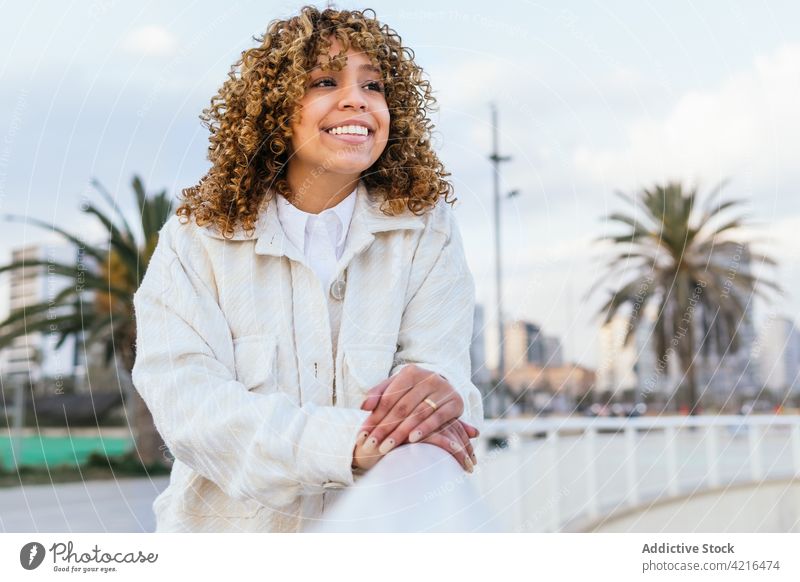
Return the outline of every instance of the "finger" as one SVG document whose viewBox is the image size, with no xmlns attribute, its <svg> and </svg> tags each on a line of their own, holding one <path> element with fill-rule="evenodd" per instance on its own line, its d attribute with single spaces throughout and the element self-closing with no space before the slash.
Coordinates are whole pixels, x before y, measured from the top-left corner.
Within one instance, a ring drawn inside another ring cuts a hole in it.
<svg viewBox="0 0 800 582">
<path fill-rule="evenodd" d="M 411 430 L 408 439 L 411 443 L 419 441 L 442 427 L 447 423 L 456 419 L 459 413 L 459 407 L 457 402 L 453 398 L 446 400 L 437 407 L 436 411 Z"/>
<path fill-rule="evenodd" d="M 366 432 L 362 430 L 357 437 L 354 447 L 353 452 L 353 461 L 356 462 L 359 458 L 361 447 L 363 443 L 367 436 Z"/>
<path fill-rule="evenodd" d="M 393 408 L 414 385 L 412 377 L 402 373 L 393 377 L 381 396 L 377 407 L 373 410 L 371 415 L 366 419 L 366 423 L 371 427 L 370 434 L 365 444 L 366 449 L 377 448 L 386 435 L 391 432 L 402 419 L 392 418 L 387 418 Z"/>
<path fill-rule="evenodd" d="M 459 421 L 455 420 L 450 426 L 451 432 L 455 434 L 459 448 L 459 454 L 463 457 L 463 461 L 466 466 L 468 471 L 471 472 L 474 470 L 475 460 L 471 443 Z"/>
<path fill-rule="evenodd" d="M 438 407 L 432 407 L 427 400 L 434 400 L 437 395 L 431 394 L 425 397 L 425 393 L 418 390 L 411 390 L 395 407 L 387 418 L 382 430 L 373 432 L 380 444 L 379 449 L 382 453 L 386 454 L 396 446 L 406 442 L 412 430 L 418 426 L 435 412 Z M 392 423 L 388 420 L 395 414 L 399 415 L 400 421 L 392 430 Z M 410 409 L 403 406 L 404 402 L 414 407 Z"/>
<path fill-rule="evenodd" d="M 476 438 L 480 435 L 480 431 L 475 427 L 468 423 L 462 420 L 460 420 L 461 425 L 464 427 L 470 439 L 471 438 Z"/>
<path fill-rule="evenodd" d="M 386 386 L 382 390 L 378 404 L 373 410 L 373 414 L 384 418 L 388 413 L 406 392 L 414 386 L 416 378 L 410 375 L 401 373 L 389 378 Z"/>
<path fill-rule="evenodd" d="M 427 443 L 436 445 L 453 456 L 453 457 L 465 471 L 472 472 L 469 461 L 462 448 L 458 446 L 455 440 L 456 435 L 449 431 L 441 431 L 432 434 L 421 441 Z"/>
<path fill-rule="evenodd" d="M 411 369 L 406 369 L 395 376 L 395 380 L 387 387 L 381 396 L 379 404 L 367 420 L 374 427 L 382 427 L 374 439 L 377 447 L 386 437 L 401 422 L 408 416 L 410 410 L 414 409 L 420 401 L 436 390 L 436 386 L 441 386 L 444 381 L 437 375 L 426 371 L 418 372 Z M 371 435 L 369 441 L 373 440 Z"/>
<path fill-rule="evenodd" d="M 402 392 L 398 393 L 398 386 L 404 386 L 404 384 L 393 384 L 398 378 L 399 374 L 386 380 L 370 389 L 371 394 L 367 398 L 362 405 L 362 409 L 371 410 L 372 414 L 365 420 L 365 426 L 370 432 L 381 423 L 386 414 L 396 400 L 402 396 Z"/>
<path fill-rule="evenodd" d="M 376 451 L 365 451 L 363 445 L 355 446 L 354 453 L 354 462 L 358 467 L 369 468 L 379 461 L 383 457 Z"/>
<path fill-rule="evenodd" d="M 365 441 L 372 429 L 365 421 L 359 429 L 359 433 L 357 437 L 358 444 L 363 444 L 363 441 Z"/>
<path fill-rule="evenodd" d="M 472 444 L 466 431 L 461 421 L 456 421 L 458 422 L 453 423 L 453 430 L 458 433 L 466 452 L 469 456 L 473 464 L 473 465 L 477 464 L 477 460 L 474 452 Z"/>
<path fill-rule="evenodd" d="M 423 401 L 431 395 L 429 386 L 424 382 L 420 382 L 403 395 L 370 434 L 368 440 L 376 446 L 382 454 L 386 454 L 397 445 L 406 442 L 410 430 L 419 424 L 422 420 L 434 411 L 426 411 L 423 407 L 432 408 Z M 422 412 L 426 416 L 418 417 L 418 411 Z"/>
<path fill-rule="evenodd" d="M 368 390 L 362 403 L 361 408 L 363 410 L 367 410 L 372 411 L 377 405 L 382 395 L 393 379 L 393 376 L 382 381 L 378 384 Z"/>
</svg>

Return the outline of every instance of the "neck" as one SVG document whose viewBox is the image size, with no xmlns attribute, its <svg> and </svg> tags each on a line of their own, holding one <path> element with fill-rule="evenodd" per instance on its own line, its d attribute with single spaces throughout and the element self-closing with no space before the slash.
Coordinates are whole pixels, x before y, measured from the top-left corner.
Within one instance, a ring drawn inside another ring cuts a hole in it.
<svg viewBox="0 0 800 582">
<path fill-rule="evenodd" d="M 338 204 L 348 196 L 356 187 L 360 178 L 360 174 L 352 175 L 335 174 L 327 172 L 322 172 L 315 176 L 312 172 L 306 172 L 294 165 L 287 168 L 287 180 L 293 196 L 290 202 L 297 208 L 305 212 L 317 214 Z"/>
</svg>

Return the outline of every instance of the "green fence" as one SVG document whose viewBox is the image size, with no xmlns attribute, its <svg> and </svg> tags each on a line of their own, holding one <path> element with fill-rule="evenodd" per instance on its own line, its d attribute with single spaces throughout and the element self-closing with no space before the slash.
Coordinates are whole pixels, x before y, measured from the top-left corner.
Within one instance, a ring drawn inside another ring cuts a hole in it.
<svg viewBox="0 0 800 582">
<path fill-rule="evenodd" d="M 19 455 L 18 464 L 36 467 L 52 467 L 65 464 L 76 466 L 84 464 L 91 453 L 97 452 L 107 456 L 114 456 L 121 455 L 133 449 L 134 444 L 131 438 L 93 436 L 94 437 L 44 436 L 27 436 L 22 438 L 22 444 L 17 449 Z M 12 439 L 7 436 L 0 436 L 0 467 L 5 470 L 11 470 L 14 466 L 12 454 Z"/>
</svg>

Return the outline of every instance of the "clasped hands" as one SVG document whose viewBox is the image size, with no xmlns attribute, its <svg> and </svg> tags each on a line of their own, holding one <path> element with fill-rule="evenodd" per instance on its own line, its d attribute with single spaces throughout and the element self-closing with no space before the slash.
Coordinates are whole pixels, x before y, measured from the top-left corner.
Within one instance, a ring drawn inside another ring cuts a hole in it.
<svg viewBox="0 0 800 582">
<path fill-rule="evenodd" d="M 443 376 L 412 364 L 405 367 L 394 376 L 386 379 L 369 390 L 360 409 L 373 411 L 362 425 L 353 453 L 353 468 L 369 469 L 388 452 L 397 446 L 406 443 L 424 442 L 438 446 L 452 455 L 466 471 L 471 473 L 477 462 L 470 439 L 478 436 L 479 430 L 458 418 L 464 413 L 464 403 L 462 398 Z"/>
</svg>

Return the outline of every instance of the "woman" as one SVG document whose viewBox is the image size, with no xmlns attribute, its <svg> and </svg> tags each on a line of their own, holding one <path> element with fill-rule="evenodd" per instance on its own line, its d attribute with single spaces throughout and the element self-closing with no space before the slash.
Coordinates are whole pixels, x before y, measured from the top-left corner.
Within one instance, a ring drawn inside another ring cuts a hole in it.
<svg viewBox="0 0 800 582">
<path fill-rule="evenodd" d="M 361 12 L 304 7 L 296 17 L 271 23 L 259 47 L 245 51 L 202 117 L 210 130 L 210 169 L 197 186 L 184 190 L 183 204 L 165 225 L 141 286 L 134 297 L 138 338 L 133 378 L 175 460 L 169 487 L 154 501 L 158 531 L 297 531 L 322 515 L 328 494 L 348 486 L 394 447 L 418 441 L 446 449 L 469 472 L 477 461 L 471 444 L 483 415 L 480 393 L 470 380 L 469 354 L 475 290 L 451 207 L 452 188 L 430 144 L 428 110 L 434 102 L 428 85 L 397 33 Z"/>
</svg>

